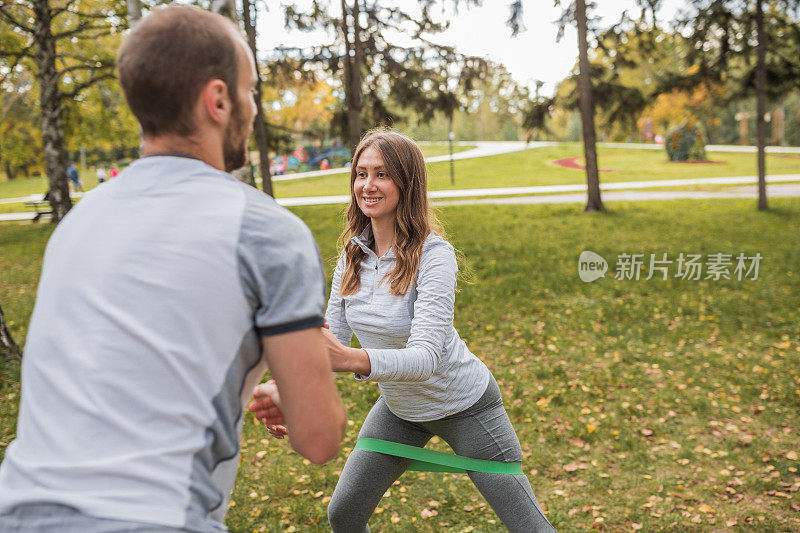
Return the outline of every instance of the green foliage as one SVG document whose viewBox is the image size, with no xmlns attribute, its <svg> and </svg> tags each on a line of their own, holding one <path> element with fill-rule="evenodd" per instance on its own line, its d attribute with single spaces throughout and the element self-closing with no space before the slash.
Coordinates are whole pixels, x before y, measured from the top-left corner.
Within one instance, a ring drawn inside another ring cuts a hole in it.
<svg viewBox="0 0 800 533">
<path fill-rule="evenodd" d="M 463 98 L 472 90 L 474 82 L 484 75 L 487 64 L 482 58 L 466 56 L 457 52 L 453 47 L 438 45 L 430 37 L 447 29 L 447 22 L 432 15 L 433 1 L 423 2 L 421 16 L 413 17 L 401 9 L 382 2 L 363 3 L 359 0 L 351 0 L 358 2 L 361 18 L 368 24 L 361 24 L 359 38 L 362 49 L 363 64 L 355 66 L 361 74 L 362 121 L 364 129 L 380 124 L 394 124 L 404 112 L 412 113 L 423 121 L 429 121 L 437 110 L 446 116 L 467 105 Z M 278 49 L 290 64 L 299 65 L 308 73 L 324 71 L 340 83 L 344 92 L 351 90 L 345 80 L 345 50 L 350 50 L 356 33 L 353 22 L 351 1 L 341 4 L 349 6 L 344 25 L 341 16 L 334 16 L 332 12 L 340 11 L 339 2 L 334 9 L 330 1 L 315 0 L 308 11 L 300 11 L 294 4 L 285 8 L 286 25 L 303 31 L 324 30 L 334 38 L 332 42 L 309 50 L 284 47 Z M 347 109 L 340 109 L 334 116 L 331 124 L 332 134 L 347 138 Z M 396 34 L 404 34 L 414 39 L 414 45 L 398 45 L 393 41 Z M 461 0 L 455 4 L 476 4 L 475 0 Z"/>
<path fill-rule="evenodd" d="M 700 127 L 688 121 L 682 125 L 670 131 L 666 137 L 665 146 L 666 150 L 671 161 L 705 160 L 706 158 L 704 137 Z"/>
</svg>

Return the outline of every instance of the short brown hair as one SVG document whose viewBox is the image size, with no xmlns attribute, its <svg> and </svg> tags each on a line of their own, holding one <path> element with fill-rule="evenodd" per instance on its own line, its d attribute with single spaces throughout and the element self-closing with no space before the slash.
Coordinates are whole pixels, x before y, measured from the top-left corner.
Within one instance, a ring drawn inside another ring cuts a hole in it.
<svg viewBox="0 0 800 533">
<path fill-rule="evenodd" d="M 202 88 L 208 80 L 219 79 L 225 82 L 234 105 L 236 101 L 238 63 L 235 37 L 240 32 L 229 19 L 195 7 L 174 5 L 155 10 L 136 25 L 119 50 L 117 64 L 120 82 L 128 104 L 146 136 L 155 136 L 166 133 L 188 135 L 196 131 L 192 118 L 192 111 Z"/>
</svg>

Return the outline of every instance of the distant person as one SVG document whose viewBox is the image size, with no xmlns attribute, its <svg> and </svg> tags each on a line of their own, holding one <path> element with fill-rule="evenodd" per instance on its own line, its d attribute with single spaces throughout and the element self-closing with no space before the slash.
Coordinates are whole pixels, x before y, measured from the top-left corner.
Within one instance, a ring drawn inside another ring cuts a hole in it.
<svg viewBox="0 0 800 533">
<path fill-rule="evenodd" d="M 323 159 L 320 164 L 320 169 L 322 170 L 326 170 L 330 168 L 330 164 L 327 158 L 325 159 Z"/>
<path fill-rule="evenodd" d="M 84 192 L 83 185 L 79 177 L 78 169 L 75 162 L 71 161 L 68 166 L 67 171 L 67 177 L 71 185 L 74 192 L 80 191 Z"/>
<path fill-rule="evenodd" d="M 143 155 L 113 181 L 88 193 L 70 212 L 49 240 L 22 364 L 22 394 L 17 434 L 0 466 L 0 530 L 4 533 L 217 532 L 225 530 L 223 523 L 238 464 L 243 407 L 268 366 L 275 381 L 260 389 L 281 407 L 295 451 L 317 465 L 336 455 L 346 426 L 344 410 L 335 387 L 322 331 L 325 281 L 315 240 L 305 224 L 270 198 L 227 173 L 244 165 L 254 115 L 255 62 L 245 40 L 231 20 L 191 6 L 169 6 L 144 17 L 125 39 L 118 56 L 119 80 L 127 101 L 143 132 Z"/>
<path fill-rule="evenodd" d="M 116 177 L 119 173 L 119 171 L 117 165 L 112 165 L 109 175 L 110 179 L 112 179 Z"/>
<path fill-rule="evenodd" d="M 107 174 L 105 169 L 102 165 L 97 167 L 96 174 L 99 185 L 100 184 L 105 182 L 107 178 Z"/>
</svg>

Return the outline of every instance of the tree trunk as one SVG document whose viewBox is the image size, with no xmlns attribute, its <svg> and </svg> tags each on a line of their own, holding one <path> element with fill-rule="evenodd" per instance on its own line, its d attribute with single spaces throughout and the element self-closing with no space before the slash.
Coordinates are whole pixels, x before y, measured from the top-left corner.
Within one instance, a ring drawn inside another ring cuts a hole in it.
<svg viewBox="0 0 800 533">
<path fill-rule="evenodd" d="M 588 56 L 587 25 L 586 5 L 585 0 L 575 0 L 579 47 L 579 73 L 578 77 L 579 105 L 582 122 L 586 172 L 587 176 L 588 195 L 587 204 L 584 211 L 600 211 L 604 209 L 601 199 L 599 184 L 599 178 L 596 148 L 596 136 L 594 120 L 594 106 Z"/>
<path fill-rule="evenodd" d="M 262 189 L 267 195 L 274 196 L 270 171 L 269 148 L 269 138 L 266 126 L 266 120 L 263 109 L 262 96 L 262 80 L 258 63 L 258 57 L 256 43 L 256 34 L 257 8 L 251 4 L 251 0 L 242 0 L 242 15 L 249 46 L 256 62 L 257 81 L 255 98 L 257 107 L 257 113 L 255 118 L 254 129 L 256 143 L 259 153 L 259 167 L 262 180 Z"/>
<path fill-rule="evenodd" d="M 766 126 L 765 122 L 766 108 L 766 69 L 765 65 L 766 45 L 766 37 L 764 29 L 764 17 L 762 0 L 756 0 L 757 54 L 756 79 L 757 119 L 756 118 L 757 138 L 758 186 L 758 210 L 767 210 L 766 175 L 765 149 L 766 141 Z"/>
<path fill-rule="evenodd" d="M 16 173 L 11 165 L 9 161 L 5 161 L 5 170 L 7 177 L 8 180 L 12 180 L 16 178 Z"/>
<path fill-rule="evenodd" d="M 72 206 L 66 172 L 68 155 L 65 147 L 62 114 L 62 95 L 58 86 L 59 77 L 55 62 L 56 57 L 55 42 L 51 28 L 51 9 L 47 0 L 36 0 L 32 2 L 35 19 L 33 36 L 37 51 L 36 58 L 40 88 L 40 102 L 42 117 L 42 137 L 45 155 L 45 167 L 49 182 L 52 215 L 51 222 L 56 225 L 66 214 Z"/>
<path fill-rule="evenodd" d="M 141 19 L 142 15 L 142 7 L 141 0 L 127 0 L 127 6 L 129 26 L 131 28 L 133 28 L 137 22 Z"/>
<path fill-rule="evenodd" d="M 347 148 L 353 152 L 355 146 L 352 142 L 350 135 L 350 114 L 349 112 L 352 107 L 352 71 L 353 59 L 351 56 L 352 48 L 350 43 L 348 19 L 348 8 L 345 0 L 341 0 L 341 8 L 342 12 L 341 25 L 340 29 L 343 36 L 345 47 L 345 54 L 343 58 L 343 63 L 344 75 L 343 79 L 344 91 L 345 121 L 347 124 Z"/>
<path fill-rule="evenodd" d="M 363 60 L 363 49 L 360 36 L 360 24 L 359 20 L 360 10 L 359 0 L 354 0 L 353 15 L 353 30 L 352 45 L 350 38 L 350 27 L 348 23 L 348 9 L 346 0 L 341 0 L 342 15 L 341 28 L 345 43 L 344 74 L 346 118 L 348 138 L 347 139 L 348 147 L 353 153 L 361 137 L 361 114 L 362 108 L 361 95 L 361 71 Z"/>
<path fill-rule="evenodd" d="M 2 307 L 0 305 L 0 354 L 3 360 L 14 360 L 19 361 L 22 357 L 22 353 L 13 339 L 7 327 Z"/>
<path fill-rule="evenodd" d="M 353 28 L 354 32 L 353 39 L 354 59 L 352 71 L 352 87 L 353 95 L 351 99 L 352 108 L 349 111 L 350 116 L 348 121 L 349 127 L 349 136 L 354 149 L 360 140 L 362 131 L 362 72 L 364 60 L 363 53 L 363 45 L 361 39 L 360 12 L 360 0 L 354 0 L 353 15 Z"/>
</svg>

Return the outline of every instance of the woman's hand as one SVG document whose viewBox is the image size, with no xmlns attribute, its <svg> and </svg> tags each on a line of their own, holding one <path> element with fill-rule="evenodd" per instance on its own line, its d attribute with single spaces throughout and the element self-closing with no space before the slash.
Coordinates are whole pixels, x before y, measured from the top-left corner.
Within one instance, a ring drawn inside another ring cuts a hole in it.
<svg viewBox="0 0 800 533">
<path fill-rule="evenodd" d="M 329 326 L 326 321 L 325 327 L 322 331 L 329 354 L 332 370 L 335 372 L 353 372 L 361 375 L 368 376 L 371 372 L 371 367 L 369 357 L 366 350 L 353 348 L 344 346 L 329 329 Z"/>
<path fill-rule="evenodd" d="M 278 439 L 283 439 L 288 433 L 280 407 L 281 403 L 277 387 L 274 380 L 271 380 L 266 383 L 259 384 L 254 388 L 253 393 L 254 401 L 249 404 L 248 408 L 257 418 L 263 422 L 272 436 Z"/>
</svg>

